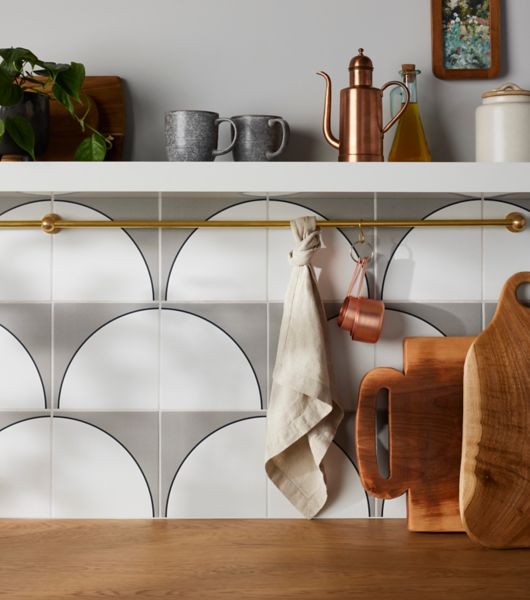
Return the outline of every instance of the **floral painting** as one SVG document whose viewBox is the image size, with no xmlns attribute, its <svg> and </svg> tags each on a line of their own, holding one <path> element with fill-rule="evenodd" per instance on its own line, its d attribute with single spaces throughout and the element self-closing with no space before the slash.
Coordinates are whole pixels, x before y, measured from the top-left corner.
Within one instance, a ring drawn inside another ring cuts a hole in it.
<svg viewBox="0 0 530 600">
<path fill-rule="evenodd" d="M 442 20 L 444 53 L 443 57 L 445 69 L 490 69 L 491 63 L 490 0 L 443 0 L 443 11 Z"/>
</svg>

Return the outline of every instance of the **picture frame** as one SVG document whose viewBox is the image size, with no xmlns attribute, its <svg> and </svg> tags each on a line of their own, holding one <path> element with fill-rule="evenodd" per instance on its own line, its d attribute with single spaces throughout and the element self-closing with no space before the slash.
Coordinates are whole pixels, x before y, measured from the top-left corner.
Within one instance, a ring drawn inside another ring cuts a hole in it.
<svg viewBox="0 0 530 600">
<path fill-rule="evenodd" d="M 439 78 L 452 80 L 475 79 L 488 79 L 497 77 L 500 72 L 500 38 L 501 0 L 431 0 L 432 22 L 432 65 L 434 75 Z"/>
</svg>

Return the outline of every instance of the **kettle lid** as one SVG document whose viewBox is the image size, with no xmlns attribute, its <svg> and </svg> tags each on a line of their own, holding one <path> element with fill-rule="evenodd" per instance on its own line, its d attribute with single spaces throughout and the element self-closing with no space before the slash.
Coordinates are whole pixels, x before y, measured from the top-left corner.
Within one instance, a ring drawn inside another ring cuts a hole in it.
<svg viewBox="0 0 530 600">
<path fill-rule="evenodd" d="M 349 70 L 351 71 L 355 69 L 365 69 L 373 71 L 373 64 L 371 60 L 368 56 L 364 55 L 364 49 L 359 47 L 358 51 L 358 55 L 352 58 L 349 64 Z"/>
</svg>

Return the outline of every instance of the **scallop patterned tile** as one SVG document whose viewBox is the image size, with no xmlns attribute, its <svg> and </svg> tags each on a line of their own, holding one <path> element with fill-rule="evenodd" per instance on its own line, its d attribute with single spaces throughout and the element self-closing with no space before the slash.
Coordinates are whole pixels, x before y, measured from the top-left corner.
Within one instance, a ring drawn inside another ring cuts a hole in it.
<svg viewBox="0 0 530 600">
<path fill-rule="evenodd" d="M 65 229 L 53 237 L 53 297 L 55 301 L 116 301 L 131 302 L 152 300 L 154 296 L 154 287 L 146 261 L 139 248 L 132 238 L 123 229 Z M 64 219 L 104 221 L 110 219 L 101 212 L 77 203 L 62 201 L 55 201 L 53 210 Z"/>
<path fill-rule="evenodd" d="M 52 236 L 45 234 L 38 229 L 14 229 L 12 230 L 2 230 L 0 237 L 0 280 L 2 284 L 0 288 L 0 301 L 27 301 L 42 302 L 51 300 L 52 282 L 51 260 Z M 10 209 L 0 215 L 0 220 L 41 220 L 43 216 L 51 211 L 51 202 L 46 200 L 37 200 Z"/>
<path fill-rule="evenodd" d="M 265 418 L 251 417 L 231 423 L 211 432 L 194 447 L 179 466 L 171 485 L 167 501 L 166 516 L 174 518 L 265 518 L 267 513 L 266 491 L 266 477 L 264 469 L 264 444 Z"/>
<path fill-rule="evenodd" d="M 382 291 L 384 300 L 391 301 L 411 300 L 421 302 L 482 301 L 482 233 L 480 228 L 460 227 L 458 228 L 415 228 L 404 237 L 392 256 L 384 276 Z M 427 219 L 480 219 L 482 214 L 481 200 L 470 200 L 451 205 L 432 213 Z"/>
<path fill-rule="evenodd" d="M 50 461 L 51 451 L 51 422 L 49 417 L 39 414 L 2 413 L 0 419 L 0 518 L 46 518 L 51 516 L 50 505 L 51 465 Z"/>
<path fill-rule="evenodd" d="M 266 301 L 266 231 L 262 229 L 197 229 L 188 238 L 178 251 L 170 272 L 167 287 L 167 301 Z M 267 218 L 267 203 L 263 200 L 241 202 L 214 215 L 210 220 L 263 220 Z"/>
<path fill-rule="evenodd" d="M 214 322 L 185 310 L 165 308 L 162 312 L 161 333 L 160 404 L 162 409 L 193 410 L 259 410 L 262 405 L 260 388 L 254 367 L 240 345 L 224 330 Z M 263 359 L 265 356 L 266 341 L 263 337 L 255 342 L 263 347 Z M 239 316 L 245 322 L 245 305 L 239 305 Z M 248 306 L 252 318 L 255 312 L 252 306 Z M 251 329 L 253 320 L 247 319 Z"/>
<path fill-rule="evenodd" d="M 52 513 L 54 517 L 63 518 L 146 518 L 154 516 L 154 505 L 146 479 L 136 460 L 122 443 L 100 428 L 78 419 L 60 416 L 53 419 L 53 444 L 52 499 Z"/>
</svg>

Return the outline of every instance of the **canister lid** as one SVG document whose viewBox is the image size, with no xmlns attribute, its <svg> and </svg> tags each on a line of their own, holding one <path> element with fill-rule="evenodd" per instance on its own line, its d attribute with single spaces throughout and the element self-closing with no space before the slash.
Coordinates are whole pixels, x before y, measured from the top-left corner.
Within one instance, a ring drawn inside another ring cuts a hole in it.
<svg viewBox="0 0 530 600">
<path fill-rule="evenodd" d="M 504 96 L 530 96 L 530 90 L 526 90 L 513 83 L 510 82 L 498 88 L 488 91 L 484 92 L 481 97 L 486 98 Z"/>
</svg>

